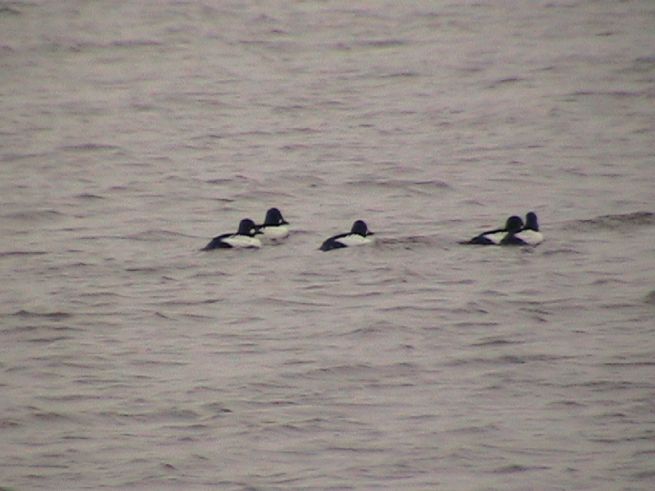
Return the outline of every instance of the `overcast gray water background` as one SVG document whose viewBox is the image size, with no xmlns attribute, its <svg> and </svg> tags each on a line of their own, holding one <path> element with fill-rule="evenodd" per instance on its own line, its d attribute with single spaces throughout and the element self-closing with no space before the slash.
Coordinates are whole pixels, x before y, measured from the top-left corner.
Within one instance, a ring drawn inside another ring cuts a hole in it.
<svg viewBox="0 0 655 491">
<path fill-rule="evenodd" d="M 655 3 L 651 1 L 299 1 L 38 1 L 0 3 L 0 485 L 3 489 L 444 490 L 653 490 L 655 483 Z M 254 251 L 198 252 L 212 236 L 235 230 L 241 217 L 261 221 L 270 206 L 279 206 L 294 230 L 287 243 Z M 464 247 L 456 242 L 532 209 L 538 213 L 547 240 L 536 249 Z M 321 253 L 317 248 L 325 237 L 347 230 L 356 218 L 365 219 L 378 238 L 376 246 Z"/>
</svg>

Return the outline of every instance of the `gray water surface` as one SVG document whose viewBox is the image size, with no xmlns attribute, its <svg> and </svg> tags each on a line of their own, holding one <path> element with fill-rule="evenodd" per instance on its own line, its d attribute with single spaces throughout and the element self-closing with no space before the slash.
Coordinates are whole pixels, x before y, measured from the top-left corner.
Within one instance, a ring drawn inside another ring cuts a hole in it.
<svg viewBox="0 0 655 491">
<path fill-rule="evenodd" d="M 655 482 L 655 5 L 652 1 L 419 2 L 345 1 L 102 2 L 33 0 L 0 4 L 0 489 L 437 490 L 652 490 Z M 198 251 L 215 235 L 234 231 L 242 217 L 261 221 L 268 207 L 279 206 L 293 230 L 286 243 L 253 251 Z M 546 239 L 537 249 L 466 247 L 457 242 L 531 210 L 538 212 Z M 375 246 L 321 253 L 317 250 L 324 238 L 347 230 L 357 218 L 365 219 L 378 238 Z"/>
</svg>

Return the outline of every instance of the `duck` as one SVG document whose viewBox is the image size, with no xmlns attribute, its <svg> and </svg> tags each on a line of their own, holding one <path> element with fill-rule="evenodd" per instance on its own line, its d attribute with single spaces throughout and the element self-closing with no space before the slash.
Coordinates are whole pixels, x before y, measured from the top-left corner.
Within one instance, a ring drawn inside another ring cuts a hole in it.
<svg viewBox="0 0 655 491">
<path fill-rule="evenodd" d="M 538 219 L 536 213 L 531 211 L 527 213 L 525 226 L 523 227 L 521 231 L 515 234 L 515 238 L 521 240 L 526 245 L 536 246 L 544 241 L 544 237 L 539 228 Z"/>
<path fill-rule="evenodd" d="M 206 250 L 233 248 L 261 248 L 261 240 L 255 236 L 260 234 L 254 222 L 250 218 L 245 218 L 240 221 L 237 233 L 227 233 L 215 237 L 201 250 L 208 251 Z"/>
<path fill-rule="evenodd" d="M 265 218 L 264 223 L 256 226 L 258 233 L 262 234 L 262 239 L 272 242 L 280 241 L 286 238 L 289 234 L 289 230 L 287 226 L 289 223 L 283 217 L 279 209 L 275 207 L 268 209 Z"/>
<path fill-rule="evenodd" d="M 468 241 L 462 242 L 462 244 L 485 245 L 500 245 L 502 240 L 508 235 L 510 224 L 514 227 L 518 226 L 519 228 L 515 232 L 520 231 L 523 227 L 523 222 L 521 218 L 517 216 L 508 217 L 504 228 L 493 229 L 482 233 L 473 238 Z"/>
<path fill-rule="evenodd" d="M 504 246 L 505 245 L 527 245 L 518 235 L 524 228 L 524 224 L 522 219 L 517 216 L 512 216 L 507 219 L 506 227 L 507 231 L 505 235 L 501 240 L 498 245 Z"/>
<path fill-rule="evenodd" d="M 362 220 L 356 220 L 352 226 L 350 232 L 335 235 L 325 240 L 322 244 L 320 248 L 321 251 L 328 251 L 348 247 L 372 244 L 374 240 L 371 236 L 375 234 L 369 230 L 366 223 Z"/>
</svg>

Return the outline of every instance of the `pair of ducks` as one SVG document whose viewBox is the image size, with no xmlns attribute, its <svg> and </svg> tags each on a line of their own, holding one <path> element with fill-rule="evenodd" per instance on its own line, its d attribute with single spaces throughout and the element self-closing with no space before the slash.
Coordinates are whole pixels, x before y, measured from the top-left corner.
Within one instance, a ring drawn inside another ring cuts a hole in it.
<svg viewBox="0 0 655 491">
<path fill-rule="evenodd" d="M 249 218 L 241 220 L 237 232 L 233 234 L 222 234 L 212 239 L 202 250 L 207 250 L 233 248 L 258 248 L 262 246 L 262 240 L 257 236 L 261 235 L 265 243 L 274 243 L 285 239 L 289 233 L 288 227 L 289 223 L 284 219 L 278 208 L 272 208 L 267 211 L 263 225 L 257 225 Z M 319 250 L 324 251 L 358 245 L 369 244 L 373 242 L 372 238 L 373 232 L 369 231 L 365 222 L 360 219 L 353 223 L 350 233 L 339 234 L 331 237 L 324 241 Z"/>
<path fill-rule="evenodd" d="M 247 218 L 240 221 L 237 233 L 226 233 L 213 238 L 202 250 L 207 250 L 233 248 L 258 248 L 262 246 L 262 241 L 256 236 L 261 235 L 266 241 L 275 242 L 285 238 L 289 235 L 288 223 L 283 217 L 278 208 L 272 208 L 267 211 L 265 218 L 264 223 L 260 225 L 256 225 L 253 220 Z"/>
<path fill-rule="evenodd" d="M 539 230 L 537 215 L 533 211 L 526 214 L 526 220 L 525 225 L 520 216 L 511 216 L 507 219 L 505 227 L 484 232 L 461 244 L 486 245 L 506 245 L 535 246 L 543 241 L 543 235 Z"/>
<path fill-rule="evenodd" d="M 212 239 L 202 250 L 209 250 L 227 248 L 260 248 L 263 242 L 256 236 L 261 235 L 265 242 L 277 242 L 287 237 L 289 233 L 288 224 L 277 207 L 268 210 L 263 224 L 257 225 L 249 218 L 241 220 L 237 233 L 220 235 Z M 539 229 L 537 217 L 533 211 L 526 214 L 526 223 L 518 216 L 512 216 L 507 219 L 505 227 L 484 232 L 469 240 L 461 243 L 476 245 L 526 245 L 535 246 L 543 241 L 543 236 Z M 362 220 L 356 220 L 353 224 L 350 232 L 335 235 L 325 240 L 319 250 L 324 251 L 373 243 L 373 232 L 369 231 L 366 223 Z"/>
</svg>

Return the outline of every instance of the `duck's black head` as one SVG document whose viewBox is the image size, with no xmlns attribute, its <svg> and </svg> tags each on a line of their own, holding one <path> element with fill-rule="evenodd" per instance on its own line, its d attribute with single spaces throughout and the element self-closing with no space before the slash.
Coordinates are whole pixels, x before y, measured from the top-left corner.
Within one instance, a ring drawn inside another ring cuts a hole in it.
<svg viewBox="0 0 655 491">
<path fill-rule="evenodd" d="M 279 209 L 274 207 L 269 209 L 266 214 L 265 221 L 264 225 L 271 225 L 275 226 L 282 225 L 287 225 L 288 223 L 283 217 Z"/>
<path fill-rule="evenodd" d="M 351 233 L 353 234 L 357 234 L 363 236 L 374 235 L 374 233 L 368 230 L 366 223 L 362 220 L 356 220 L 353 224 L 351 229 Z"/>
<path fill-rule="evenodd" d="M 535 231 L 539 231 L 539 228 L 537 216 L 535 212 L 529 212 L 526 216 L 526 223 L 525 227 L 526 229 L 530 229 Z"/>
<path fill-rule="evenodd" d="M 261 232 L 257 229 L 255 223 L 250 219 L 247 218 L 240 221 L 238 231 L 237 233 L 240 235 L 244 235 L 252 237 Z"/>
<path fill-rule="evenodd" d="M 520 217 L 516 216 L 512 216 L 507 219 L 506 226 L 506 228 L 509 233 L 516 233 L 520 231 L 523 227 L 523 221 Z"/>
</svg>

